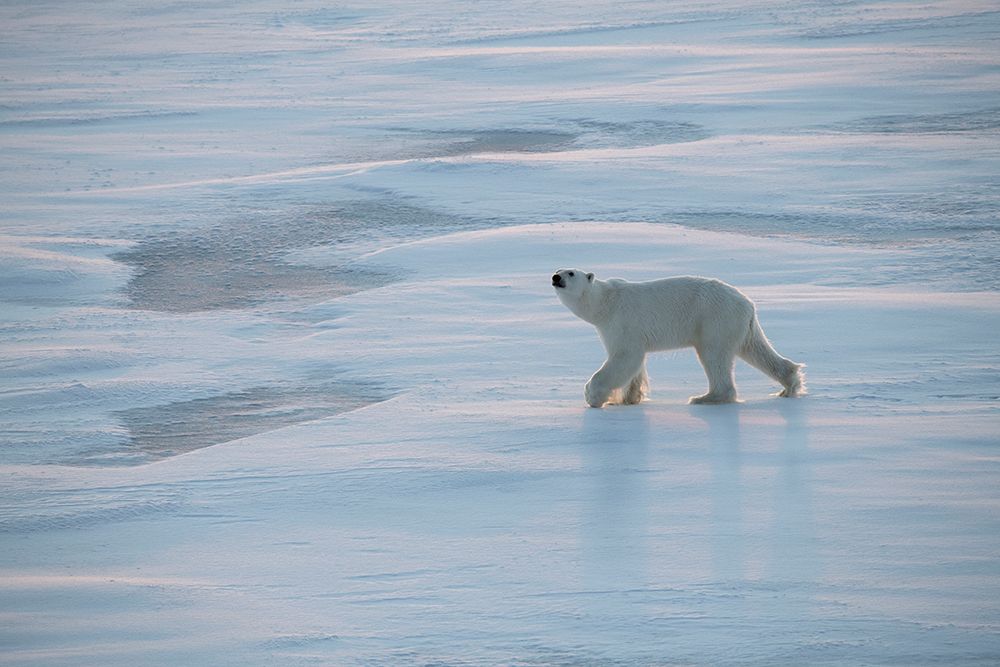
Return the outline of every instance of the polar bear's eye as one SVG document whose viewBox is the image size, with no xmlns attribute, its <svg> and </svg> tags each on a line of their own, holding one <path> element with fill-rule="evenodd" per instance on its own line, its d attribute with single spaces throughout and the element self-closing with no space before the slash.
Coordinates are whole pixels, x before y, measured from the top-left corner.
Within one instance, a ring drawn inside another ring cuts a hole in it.
<svg viewBox="0 0 1000 667">
<path fill-rule="evenodd" d="M 574 271 L 573 273 L 572 271 L 568 273 L 569 278 L 574 276 Z"/>
</svg>

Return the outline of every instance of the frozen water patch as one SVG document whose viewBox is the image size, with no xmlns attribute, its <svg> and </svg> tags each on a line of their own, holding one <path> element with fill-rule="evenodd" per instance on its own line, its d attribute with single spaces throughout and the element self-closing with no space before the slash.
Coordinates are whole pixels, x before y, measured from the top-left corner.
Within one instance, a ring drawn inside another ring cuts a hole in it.
<svg viewBox="0 0 1000 667">
<path fill-rule="evenodd" d="M 961 238 L 962 232 L 1000 232 L 1000 189 L 992 185 L 971 183 L 963 187 L 957 187 L 946 191 L 899 193 L 886 192 L 843 197 L 840 202 L 845 209 L 850 209 L 857 215 L 864 213 L 871 219 L 887 221 L 886 237 L 894 231 L 897 238 L 904 239 L 918 235 L 926 237 Z"/>
<path fill-rule="evenodd" d="M 0 119 L 0 131 L 9 130 L 21 130 L 25 128 L 59 128 L 63 127 L 76 128 L 83 126 L 126 123 L 131 122 L 140 122 L 144 123 L 181 118 L 187 118 L 199 116 L 197 112 L 189 111 L 123 111 L 119 113 L 92 114 L 80 113 L 66 113 L 62 115 L 38 115 Z"/>
<path fill-rule="evenodd" d="M 1000 274 L 993 270 L 1000 260 L 998 253 L 1000 233 L 996 216 L 1000 211 L 1000 198 L 989 192 L 990 188 L 970 187 L 963 190 L 937 193 L 884 193 L 842 198 L 837 207 L 803 207 L 783 212 L 757 212 L 750 210 L 711 210 L 674 212 L 665 220 L 704 230 L 724 230 L 757 236 L 808 238 L 827 243 L 886 248 L 908 248 L 914 256 L 892 256 L 864 277 L 873 285 L 932 282 L 944 289 L 963 291 L 1000 290 Z M 839 285 L 844 277 L 830 274 L 824 282 Z"/>
<path fill-rule="evenodd" d="M 125 410 L 114 413 L 128 431 L 128 442 L 116 450 L 79 458 L 75 464 L 137 465 L 297 424 L 336 415 L 384 400 L 388 397 L 384 390 L 358 383 L 330 383 L 324 385 L 305 387 L 264 386 L 229 393 L 214 397 Z"/>
<path fill-rule="evenodd" d="M 286 215 L 258 216 L 230 221 L 198 230 L 170 234 L 144 240 L 131 249 L 117 254 L 114 258 L 133 267 L 134 273 L 124 290 L 133 308 L 179 312 L 245 308 L 271 300 L 303 298 L 319 300 L 340 296 L 387 283 L 391 276 L 358 269 L 305 266 L 288 261 L 289 254 L 302 248 L 335 244 L 357 234 L 364 221 L 350 220 L 335 214 L 291 218 Z"/>
<path fill-rule="evenodd" d="M 12 349 L 13 360 L 3 365 L 11 387 L 0 390 L 0 461 L 13 464 L 54 464 L 80 466 L 135 466 L 300 423 L 322 419 L 388 399 L 394 391 L 326 363 L 330 355 L 315 334 L 332 329 L 337 314 L 320 306 L 312 317 L 211 327 L 192 321 L 157 335 L 139 326 L 124 336 L 132 340 L 131 348 L 38 350 L 21 353 Z M 165 346 L 179 347 L 175 359 L 155 358 L 150 349 Z M 279 373 L 272 362 L 261 358 L 263 349 L 286 357 Z M 144 326 L 168 329 L 158 316 Z M 212 368 L 192 358 L 196 346 Z M 94 332 L 99 338 L 108 327 Z M 272 334 L 263 339 L 264 328 Z"/>
<path fill-rule="evenodd" d="M 415 133 L 430 141 L 441 138 L 446 141 L 439 145 L 432 144 L 425 147 L 420 157 L 427 158 L 485 154 L 524 153 L 552 153 L 583 148 L 613 147 L 626 148 L 697 141 L 712 136 L 704 126 L 687 121 L 655 119 L 615 120 L 596 118 L 574 117 L 555 120 L 553 126 L 536 128 L 419 130 L 415 129 L 395 130 L 399 132 Z"/>
<path fill-rule="evenodd" d="M 941 134 L 1000 131 L 1000 108 L 991 108 L 964 112 L 929 114 L 901 114 L 867 117 L 830 126 L 830 130 L 857 133 Z"/>
<path fill-rule="evenodd" d="M 0 507 L 0 533 L 17 533 L 86 528 L 99 524 L 143 520 L 158 515 L 173 513 L 183 507 L 182 493 L 161 485 L 144 488 L 124 488 L 113 494 L 103 493 L 85 489 L 66 488 L 55 494 L 39 491 L 19 494 L 15 497 L 4 497 Z"/>
<path fill-rule="evenodd" d="M 686 14 L 682 9 L 676 17 L 669 20 L 634 22 L 610 24 L 604 20 L 582 25 L 555 27 L 549 26 L 520 29 L 498 30 L 492 33 L 484 30 L 474 38 L 458 38 L 449 43 L 455 45 L 474 45 L 500 43 L 525 44 L 582 43 L 640 37 L 647 33 L 657 34 L 661 28 L 683 28 L 693 24 L 699 24 L 722 21 L 732 17 L 735 12 L 703 10 Z"/>
<path fill-rule="evenodd" d="M 356 262 L 358 256 L 385 246 L 454 232 L 506 226 L 513 223 L 507 220 L 472 216 L 447 212 L 419 205 L 415 200 L 402 197 L 387 188 L 355 187 L 353 194 L 359 191 L 369 197 L 364 199 L 347 199 L 323 205 L 303 207 L 300 219 L 316 221 L 320 224 L 335 224 L 340 234 L 336 240 L 328 244 L 315 244 L 301 248 L 289 254 L 289 261 L 336 272 L 343 271 L 349 274 L 355 271 L 385 277 L 383 285 L 404 277 L 391 267 L 372 268 Z"/>
<path fill-rule="evenodd" d="M 576 137 L 573 133 L 552 130 L 510 129 L 457 131 L 434 131 L 433 136 L 456 138 L 443 147 L 443 156 L 456 156 L 480 153 L 530 152 L 551 152 L 563 149 L 572 145 Z"/>
<path fill-rule="evenodd" d="M 204 392 L 192 378 L 190 387 L 171 387 L 165 383 L 134 386 L 124 385 L 92 388 L 79 383 L 70 386 L 24 392 L 0 392 L 0 457 L 5 463 L 54 464 L 77 466 L 136 466 L 247 437 L 352 411 L 390 398 L 393 392 L 386 387 L 358 380 L 333 379 L 321 382 L 304 380 L 296 384 L 264 385 L 199 398 L 169 401 L 172 396 Z M 114 409 L 124 404 L 137 407 Z"/>
<path fill-rule="evenodd" d="M 1000 226 L 995 215 L 1000 214 L 1000 197 L 992 200 L 988 189 L 971 186 L 962 190 L 934 193 L 914 193 L 884 192 L 841 197 L 836 206 L 801 206 L 782 212 L 714 209 L 672 212 L 663 222 L 672 222 L 707 230 L 719 229 L 754 235 L 773 236 L 781 235 L 838 242 L 908 246 L 925 242 L 966 242 L 981 234 L 989 236 L 1000 232 Z M 985 247 L 979 249 L 969 248 L 975 254 L 991 254 L 995 252 L 991 239 L 983 239 Z M 993 277 L 985 273 L 980 278 L 986 281 Z"/>
<path fill-rule="evenodd" d="M 614 121 L 589 118 L 580 118 L 571 120 L 585 132 L 578 140 L 578 144 L 585 147 L 611 147 L 632 148 L 665 144 L 693 142 L 708 138 L 711 134 L 706 127 L 694 122 L 652 119 L 627 121 Z"/>
<path fill-rule="evenodd" d="M 861 38 L 902 32 L 919 31 L 930 33 L 937 33 L 943 30 L 960 32 L 968 35 L 978 33 L 991 34 L 1000 20 L 1000 13 L 988 2 L 974 0 L 970 2 L 958 3 L 886 3 L 872 6 L 863 12 L 842 11 L 836 3 L 826 10 L 815 11 L 810 8 L 798 12 L 799 17 L 812 25 L 801 30 L 800 35 L 807 38 L 826 39 Z"/>
<path fill-rule="evenodd" d="M 146 237 L 128 249 L 111 256 L 134 269 L 123 290 L 132 308 L 172 312 L 193 312 L 254 307 L 270 301 L 303 299 L 319 302 L 386 285 L 400 278 L 390 270 L 375 270 L 350 262 L 361 252 L 390 243 L 457 231 L 504 225 L 503 220 L 485 219 L 433 210 L 380 189 L 357 188 L 369 197 L 321 204 L 264 205 L 216 224 Z M 269 185 L 254 194 L 266 198 Z M 481 141 L 497 139 L 489 133 Z"/>
</svg>

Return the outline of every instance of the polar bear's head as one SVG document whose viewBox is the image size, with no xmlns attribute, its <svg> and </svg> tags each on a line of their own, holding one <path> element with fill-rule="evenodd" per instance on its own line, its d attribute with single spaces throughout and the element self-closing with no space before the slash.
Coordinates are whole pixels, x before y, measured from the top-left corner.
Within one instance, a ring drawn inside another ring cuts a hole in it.
<svg viewBox="0 0 1000 667">
<path fill-rule="evenodd" d="M 582 294 L 593 284 L 594 278 L 594 274 L 581 271 L 577 269 L 559 269 L 552 277 L 552 284 L 560 298 L 564 300 L 568 298 L 572 300 Z"/>
</svg>

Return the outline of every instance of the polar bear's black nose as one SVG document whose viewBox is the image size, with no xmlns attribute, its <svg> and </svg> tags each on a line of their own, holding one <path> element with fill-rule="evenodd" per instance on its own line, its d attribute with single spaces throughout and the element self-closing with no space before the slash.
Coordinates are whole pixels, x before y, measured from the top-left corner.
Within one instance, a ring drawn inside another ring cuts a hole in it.
<svg viewBox="0 0 1000 667">
<path fill-rule="evenodd" d="M 552 282 L 553 286 L 560 287 L 562 287 L 562 279 L 560 275 L 555 273 L 552 277 Z"/>
</svg>

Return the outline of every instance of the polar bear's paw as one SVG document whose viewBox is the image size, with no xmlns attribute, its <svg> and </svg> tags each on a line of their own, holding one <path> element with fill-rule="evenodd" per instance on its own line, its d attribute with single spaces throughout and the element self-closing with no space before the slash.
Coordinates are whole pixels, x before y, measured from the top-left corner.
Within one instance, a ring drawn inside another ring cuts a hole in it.
<svg viewBox="0 0 1000 667">
<path fill-rule="evenodd" d="M 800 397 L 806 393 L 804 373 L 801 369 L 805 366 L 801 364 L 793 364 L 792 369 L 782 382 L 784 387 L 776 396 L 789 398 Z"/>
<path fill-rule="evenodd" d="M 699 396 L 694 396 L 690 398 L 688 402 L 693 405 L 700 404 L 725 404 L 738 402 L 735 391 L 723 393 L 709 393 Z"/>
<path fill-rule="evenodd" d="M 629 387 L 627 390 L 623 391 L 620 402 L 624 405 L 635 405 L 641 403 L 646 397 L 645 392 L 637 388 Z"/>
<path fill-rule="evenodd" d="M 590 407 L 597 408 L 601 408 L 608 402 L 612 393 L 600 387 L 592 381 L 587 383 L 585 390 L 585 401 Z"/>
</svg>

